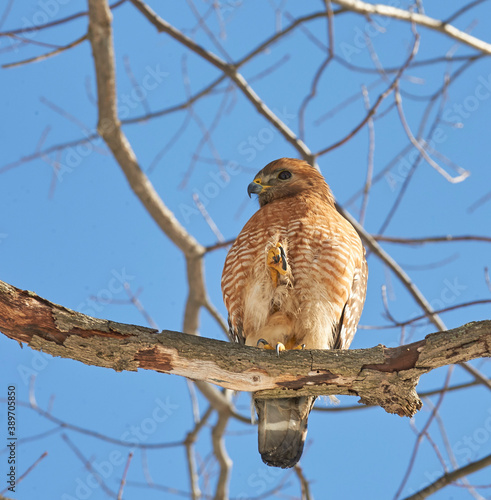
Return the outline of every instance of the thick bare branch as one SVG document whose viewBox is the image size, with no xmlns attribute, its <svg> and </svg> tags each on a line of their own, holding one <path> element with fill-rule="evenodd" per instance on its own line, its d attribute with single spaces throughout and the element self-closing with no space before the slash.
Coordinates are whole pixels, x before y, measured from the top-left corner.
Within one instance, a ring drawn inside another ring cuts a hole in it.
<svg viewBox="0 0 491 500">
<path fill-rule="evenodd" d="M 164 203 L 141 168 L 133 151 L 121 127 L 117 112 L 115 70 L 110 8 L 106 1 L 89 0 L 89 39 L 92 47 L 97 81 L 98 103 L 98 131 L 109 147 L 125 175 L 132 189 L 152 217 L 162 230 L 184 254 L 186 258 L 189 293 L 185 311 L 184 330 L 191 334 L 198 334 L 199 309 L 209 302 L 206 292 L 202 257 L 206 250 L 182 226 L 172 212 Z M 197 386 L 216 409 L 225 408 L 232 412 L 230 405 L 218 390 L 199 381 Z"/>
<path fill-rule="evenodd" d="M 359 396 L 362 403 L 382 406 L 387 412 L 410 416 L 420 409 L 421 402 L 414 389 L 421 375 L 435 368 L 491 355 L 491 321 L 470 323 L 454 330 L 430 334 L 423 340 L 402 347 L 388 349 L 381 345 L 369 349 L 345 351 L 299 351 L 283 353 L 279 359 L 270 351 L 169 331 L 158 332 L 151 329 L 93 318 L 52 303 L 31 292 L 0 282 L 0 329 L 5 335 L 51 355 L 74 359 L 89 365 L 132 371 L 142 368 L 215 384 L 229 389 L 252 392 L 260 391 L 261 398 L 291 397 L 302 395 L 342 394 Z"/>
<path fill-rule="evenodd" d="M 204 249 L 194 238 L 185 231 L 172 212 L 163 202 L 146 176 L 142 171 L 135 155 L 125 135 L 122 131 L 117 114 L 115 73 L 111 21 L 111 13 L 107 3 L 96 0 L 89 0 L 89 39 L 91 43 L 97 78 L 98 106 L 99 112 L 98 131 L 107 144 L 124 173 L 132 189 L 155 221 L 167 236 L 183 251 L 186 256 L 194 256 L 202 254 Z"/>
<path fill-rule="evenodd" d="M 379 244 L 358 222 L 351 214 L 338 205 L 337 208 L 344 217 L 348 219 L 357 231 L 367 247 L 389 267 L 403 284 L 419 306 L 420 306 L 431 323 L 437 327 L 442 332 L 446 330 L 446 326 L 425 297 L 402 268 Z M 465 363 L 461 363 L 462 367 L 488 388 L 491 389 L 491 383 L 481 375 L 480 372 L 473 367 Z"/>
<path fill-rule="evenodd" d="M 456 28 L 452 25 L 434 18 L 418 13 L 386 5 L 378 4 L 372 4 L 357 0 L 333 0 L 334 3 L 351 11 L 365 15 L 379 15 L 396 19 L 416 24 L 442 33 L 485 54 L 491 55 L 491 44 L 485 42 Z"/>
<path fill-rule="evenodd" d="M 225 436 L 224 436 L 229 419 L 229 414 L 223 412 L 219 414 L 217 422 L 213 428 L 212 435 L 212 442 L 214 453 L 218 462 L 220 471 L 217 482 L 214 500 L 228 500 L 229 496 L 229 484 L 232 465 L 232 461 L 228 455 L 225 445 Z"/>
</svg>

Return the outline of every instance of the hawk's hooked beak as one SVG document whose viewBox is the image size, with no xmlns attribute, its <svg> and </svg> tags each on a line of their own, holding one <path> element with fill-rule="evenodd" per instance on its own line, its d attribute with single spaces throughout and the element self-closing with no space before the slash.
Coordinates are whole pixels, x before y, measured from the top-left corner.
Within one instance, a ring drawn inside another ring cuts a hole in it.
<svg viewBox="0 0 491 500">
<path fill-rule="evenodd" d="M 257 177 L 254 181 L 249 184 L 247 190 L 249 197 L 251 197 L 251 194 L 259 194 L 266 188 L 270 186 L 265 186 L 261 184 L 261 180 Z"/>
</svg>

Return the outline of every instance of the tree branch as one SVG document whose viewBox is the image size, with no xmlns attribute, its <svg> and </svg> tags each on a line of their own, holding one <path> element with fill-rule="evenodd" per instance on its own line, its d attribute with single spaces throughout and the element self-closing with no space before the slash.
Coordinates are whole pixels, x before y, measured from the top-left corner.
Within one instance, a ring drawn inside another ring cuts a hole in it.
<svg viewBox="0 0 491 500">
<path fill-rule="evenodd" d="M 413 23 L 440 32 L 485 54 L 491 55 L 491 44 L 485 42 L 460 30 L 444 21 L 441 21 L 422 14 L 382 4 L 372 4 L 357 0 L 333 0 L 334 3 L 348 10 L 365 15 L 379 15 L 404 21 Z"/>
<path fill-rule="evenodd" d="M 405 500 L 422 500 L 426 498 L 444 487 L 459 479 L 491 465 L 491 454 L 483 458 L 451 472 L 446 473 L 433 483 L 413 495 L 405 498 Z"/>
<path fill-rule="evenodd" d="M 204 248 L 191 236 L 185 230 L 168 207 L 163 202 L 146 176 L 141 169 L 133 150 L 121 128 L 117 113 L 115 73 L 111 23 L 111 13 L 107 3 L 96 0 L 89 0 L 89 39 L 91 44 L 96 72 L 98 100 L 98 110 L 99 118 L 97 130 L 110 149 L 125 175 L 131 187 L 146 209 L 162 230 L 187 257 L 195 257 L 203 254 Z"/>
<path fill-rule="evenodd" d="M 244 95 L 253 105 L 259 114 L 265 117 L 300 154 L 303 159 L 315 166 L 315 159 L 313 154 L 303 141 L 297 137 L 293 131 L 273 112 L 255 92 L 243 76 L 237 69 L 236 65 L 227 63 L 217 56 L 196 43 L 159 16 L 147 5 L 141 0 L 130 0 L 131 2 L 159 32 L 164 32 L 223 72 L 226 76 L 230 78 Z"/>
<path fill-rule="evenodd" d="M 93 318 L 50 302 L 29 291 L 24 291 L 0 281 L 0 329 L 5 335 L 51 355 L 77 360 L 89 365 L 132 371 L 142 368 L 211 383 L 228 389 L 260 393 L 261 398 L 270 398 L 335 394 L 358 395 L 361 403 L 381 406 L 388 412 L 411 417 L 420 409 L 422 404 L 415 389 L 421 375 L 436 368 L 477 358 L 491 356 L 491 321 L 474 322 L 452 330 L 430 334 L 418 342 L 391 349 L 381 345 L 369 349 L 353 350 L 321 350 L 285 352 L 278 358 L 274 353 L 255 348 L 169 331 L 158 332 L 152 329 Z"/>
<path fill-rule="evenodd" d="M 365 230 L 352 215 L 337 204 L 336 205 L 338 210 L 353 226 L 359 234 L 365 245 L 383 262 L 391 269 L 412 296 L 428 318 L 430 322 L 442 332 L 446 331 L 446 326 L 425 297 L 402 268 L 380 245 L 374 238 L 374 237 Z M 473 367 L 465 363 L 461 363 L 462 367 L 475 378 L 491 390 L 491 383 L 477 370 Z"/>
<path fill-rule="evenodd" d="M 131 188 L 160 228 L 183 253 L 186 259 L 189 293 L 186 306 L 183 329 L 190 334 L 198 334 L 199 309 L 210 302 L 206 292 L 202 257 L 205 253 L 205 249 L 179 222 L 172 211 L 167 207 L 142 169 L 130 144 L 121 127 L 117 112 L 115 65 L 110 10 L 106 1 L 89 0 L 89 39 L 92 48 L 97 82 L 98 104 L 98 131 L 110 149 L 125 175 Z M 197 386 L 215 408 L 231 411 L 230 404 L 217 389 L 197 381 Z"/>
</svg>

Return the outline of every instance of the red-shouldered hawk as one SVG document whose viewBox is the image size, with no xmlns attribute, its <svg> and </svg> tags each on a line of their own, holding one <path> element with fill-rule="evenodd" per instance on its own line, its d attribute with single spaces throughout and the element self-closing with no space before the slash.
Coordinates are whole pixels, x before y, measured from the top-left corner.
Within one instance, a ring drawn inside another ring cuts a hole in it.
<svg viewBox="0 0 491 500">
<path fill-rule="evenodd" d="M 230 336 L 234 341 L 251 346 L 263 346 L 278 350 L 300 348 L 313 349 L 347 349 L 353 339 L 362 310 L 366 292 L 367 268 L 364 249 L 357 233 L 351 224 L 336 210 L 332 194 L 322 175 L 306 162 L 297 159 L 283 158 L 270 163 L 259 172 L 248 188 L 248 193 L 258 194 L 260 208 L 245 225 L 227 255 L 222 276 L 222 291 L 229 316 Z M 315 401 L 314 396 L 265 400 L 254 399 L 258 418 L 258 435 L 259 451 L 265 464 L 286 468 L 294 466 L 301 457 L 306 436 L 308 416 Z"/>
</svg>

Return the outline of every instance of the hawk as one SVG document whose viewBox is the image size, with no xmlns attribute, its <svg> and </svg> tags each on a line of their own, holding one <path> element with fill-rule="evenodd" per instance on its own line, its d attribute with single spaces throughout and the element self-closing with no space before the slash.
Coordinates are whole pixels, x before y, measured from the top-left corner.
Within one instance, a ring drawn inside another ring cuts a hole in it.
<svg viewBox="0 0 491 500">
<path fill-rule="evenodd" d="M 233 341 L 247 345 L 275 349 L 278 354 L 284 349 L 347 349 L 353 339 L 365 300 L 367 276 L 365 252 L 358 234 L 350 223 L 336 210 L 333 195 L 322 175 L 305 161 L 289 158 L 282 158 L 266 165 L 248 186 L 248 195 L 257 194 L 260 208 L 245 225 L 227 255 L 222 276 L 222 292 L 229 317 L 230 335 Z M 263 460 L 267 465 L 285 468 L 293 467 L 301 457 L 307 432 L 307 421 L 316 397 L 254 400 L 258 418 L 258 447 Z"/>
</svg>

